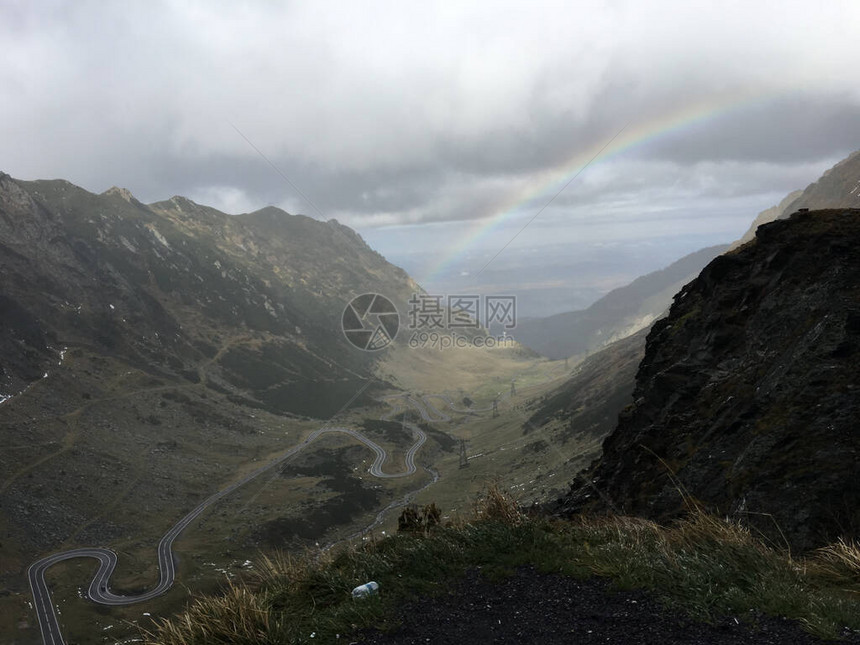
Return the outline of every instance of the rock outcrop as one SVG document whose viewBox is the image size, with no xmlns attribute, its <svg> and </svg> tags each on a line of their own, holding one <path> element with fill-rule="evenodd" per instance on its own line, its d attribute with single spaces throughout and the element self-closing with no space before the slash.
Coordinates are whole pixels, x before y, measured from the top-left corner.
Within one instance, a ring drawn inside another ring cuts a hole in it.
<svg viewBox="0 0 860 645">
<path fill-rule="evenodd" d="M 860 209 L 799 212 L 758 228 L 755 241 L 714 260 L 677 295 L 668 316 L 655 323 L 648 337 L 646 352 L 637 374 L 633 405 L 622 412 L 617 428 L 604 442 L 602 457 L 575 480 L 567 497 L 559 500 L 557 509 L 564 515 L 586 509 L 628 513 L 666 521 L 684 511 L 686 502 L 695 501 L 714 512 L 743 519 L 776 543 L 804 551 L 840 537 L 860 534 L 860 478 L 857 464 L 860 441 Z"/>
</svg>

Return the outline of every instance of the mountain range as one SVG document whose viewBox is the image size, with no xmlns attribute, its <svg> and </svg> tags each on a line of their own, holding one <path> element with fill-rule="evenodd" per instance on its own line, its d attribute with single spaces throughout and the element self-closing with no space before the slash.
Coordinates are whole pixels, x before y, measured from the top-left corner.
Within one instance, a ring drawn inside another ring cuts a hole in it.
<svg viewBox="0 0 860 645">
<path fill-rule="evenodd" d="M 860 150 L 838 163 L 805 189 L 791 192 L 776 205 L 759 213 L 741 238 L 728 245 L 719 245 L 701 249 L 678 260 L 665 268 L 640 277 L 624 287 L 614 289 L 585 309 L 557 314 L 542 318 L 528 318 L 520 320 L 516 332 L 517 341 L 545 356 L 555 359 L 586 356 L 598 349 L 648 327 L 658 318 L 666 313 L 674 295 L 697 275 L 705 265 L 718 255 L 728 250 L 733 250 L 754 239 L 756 230 L 760 225 L 783 218 L 803 208 L 816 209 L 860 205 Z"/>
<path fill-rule="evenodd" d="M 369 376 L 373 357 L 348 345 L 340 327 L 340 314 L 351 297 L 367 292 L 382 292 L 402 301 L 419 288 L 408 276 L 366 245 L 354 231 L 333 221 L 322 222 L 271 207 L 233 217 L 180 197 L 149 205 L 142 204 L 126 190 L 113 188 L 98 196 L 64 181 L 23 182 L 0 175 L 0 266 L 2 270 L 0 321 L 0 393 L 11 395 L 41 377 L 56 362 L 64 345 L 87 346 L 162 378 L 205 383 L 211 389 L 273 411 L 323 417 L 339 396 Z M 313 382 L 315 397 L 307 397 L 306 383 Z"/>
<path fill-rule="evenodd" d="M 462 504 L 477 474 L 496 471 L 532 494 L 551 492 L 558 516 L 586 512 L 630 513 L 668 522 L 693 505 L 743 520 L 769 539 L 802 551 L 858 531 L 860 492 L 855 482 L 857 395 L 860 211 L 850 208 L 860 190 L 860 156 L 855 154 L 757 218 L 753 237 L 696 252 L 603 297 L 586 310 L 519 322 L 516 339 L 558 361 L 541 360 L 519 345 L 500 352 L 413 352 L 400 342 L 379 353 L 357 350 L 340 329 L 345 305 L 360 293 L 385 293 L 401 312 L 419 286 L 347 227 L 269 208 L 234 217 L 181 197 L 146 205 L 120 187 L 96 195 L 64 181 L 22 181 L 0 173 L 0 422 L 4 443 L 0 489 L 0 585 L 19 589 L 21 572 L 38 554 L 78 544 L 110 544 L 132 562 L 125 588 L 145 587 L 155 577 L 151 553 L 180 508 L 191 508 L 217 488 L 297 441 L 351 402 L 364 407 L 352 421 L 406 450 L 414 441 L 401 425 L 363 419 L 382 393 L 403 397 L 403 390 L 436 394 L 422 403 L 445 429 L 423 425 L 429 441 L 425 489 Z M 271 481 L 196 526 L 198 547 L 225 559 L 254 545 L 280 545 L 296 525 L 314 540 L 332 527 L 399 500 L 410 487 L 362 481 L 362 448 L 329 438 Z M 591 458 L 595 461 L 566 488 L 565 482 Z M 185 562 L 186 572 L 201 572 L 204 562 Z M 284 487 L 267 499 L 266 488 Z"/>
<path fill-rule="evenodd" d="M 699 250 L 680 259 L 665 268 L 640 277 L 629 284 L 611 291 L 584 310 L 563 313 L 543 318 L 521 320 L 517 325 L 516 336 L 518 341 L 541 354 L 553 359 L 584 356 L 647 327 L 667 309 L 673 295 L 685 284 L 694 278 L 709 261 L 727 249 L 727 245 L 718 245 Z"/>
</svg>

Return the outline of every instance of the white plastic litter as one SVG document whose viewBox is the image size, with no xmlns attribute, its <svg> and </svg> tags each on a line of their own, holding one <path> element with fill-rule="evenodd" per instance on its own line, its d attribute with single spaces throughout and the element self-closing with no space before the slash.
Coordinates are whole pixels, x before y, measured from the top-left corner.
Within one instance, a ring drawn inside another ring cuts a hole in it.
<svg viewBox="0 0 860 645">
<path fill-rule="evenodd" d="M 374 581 L 370 581 L 353 589 L 352 594 L 353 599 L 364 598 L 368 596 L 377 594 L 379 587 L 378 583 Z"/>
</svg>

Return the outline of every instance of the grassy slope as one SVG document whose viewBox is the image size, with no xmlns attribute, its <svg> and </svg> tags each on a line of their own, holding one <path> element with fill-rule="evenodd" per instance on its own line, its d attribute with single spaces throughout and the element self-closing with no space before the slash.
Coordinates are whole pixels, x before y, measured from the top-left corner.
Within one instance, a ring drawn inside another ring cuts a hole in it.
<svg viewBox="0 0 860 645">
<path fill-rule="evenodd" d="M 121 554 L 115 577 L 117 588 L 148 588 L 156 578 L 154 550 L 158 539 L 174 522 L 217 487 L 226 485 L 245 472 L 296 443 L 317 424 L 237 406 L 203 386 L 155 379 L 120 362 L 79 349 L 69 351 L 62 367 L 4 406 L 4 436 L 9 439 L 0 457 L 3 475 L 0 488 L 16 512 L 3 516 L 0 585 L 8 592 L 0 597 L 0 633 L 11 638 L 36 637 L 37 630 L 27 606 L 29 590 L 22 572 L 40 553 L 78 546 L 106 544 Z M 109 616 L 80 601 L 63 615 L 72 632 L 90 623 L 105 626 L 128 616 L 139 617 L 143 611 L 155 611 L 154 607 L 181 606 L 184 590 L 179 589 L 151 605 L 136 607 Z M 227 567 L 233 558 L 223 554 L 243 538 L 234 531 L 248 516 L 208 521 L 207 531 L 216 523 L 218 538 L 200 553 L 205 559 Z M 91 561 L 59 566 L 51 572 L 59 603 L 77 601 L 77 589 L 93 574 Z M 67 504 L 34 504 L 28 501 L 34 495 L 67 490 Z M 181 576 L 191 573 L 192 560 L 184 557 L 180 565 Z M 184 539 L 176 547 L 181 556 L 188 551 Z"/>
<path fill-rule="evenodd" d="M 383 379 L 411 392 L 439 393 L 450 392 L 454 401 L 467 394 L 476 401 L 482 400 L 485 404 L 499 393 L 506 394 L 510 389 L 511 379 L 517 379 L 517 387 L 541 384 L 566 375 L 563 361 L 552 361 L 538 356 L 518 345 L 506 348 L 412 349 L 398 338 L 397 342 L 381 361 L 376 372 Z"/>
<path fill-rule="evenodd" d="M 475 496 L 491 480 L 501 481 L 525 502 L 543 500 L 556 485 L 561 487 L 597 454 L 600 442 L 592 437 L 577 437 L 562 449 L 552 435 L 559 430 L 560 423 L 551 423 L 527 433 L 523 431 L 538 400 L 566 381 L 575 365 L 566 368 L 564 362 L 534 356 L 518 347 L 503 349 L 418 350 L 399 348 L 389 354 L 379 367 L 382 375 L 396 374 L 395 382 L 412 392 L 446 393 L 459 409 L 467 409 L 461 400 L 468 396 L 472 401 L 472 408 L 481 412 L 471 415 L 454 413 L 440 400 L 431 396 L 433 405 L 452 416 L 450 421 L 429 423 L 433 429 L 444 433 L 453 440 L 447 450 L 438 449 L 430 453 L 428 460 L 421 456 L 417 463 L 430 465 L 440 476 L 439 481 L 416 496 L 414 502 L 423 504 L 436 500 L 450 517 L 470 513 Z M 459 439 L 466 440 L 469 468 L 460 469 Z M 489 411 L 493 399 L 499 396 L 498 415 L 494 418 Z M 394 517 L 380 528 L 389 531 L 394 527 Z M 511 379 L 515 379 L 516 395 L 510 397 Z"/>
<path fill-rule="evenodd" d="M 478 505 L 476 516 L 469 522 L 430 531 L 430 535 L 397 535 L 321 557 L 312 554 L 300 559 L 275 556 L 256 577 L 228 588 L 226 594 L 197 599 L 182 616 L 162 622 L 156 631 L 147 635 L 149 645 L 188 645 L 208 643 L 291 643 L 330 642 L 366 627 L 386 625 L 394 607 L 405 600 L 447 589 L 451 579 L 478 565 L 485 575 L 502 577 L 520 564 L 532 564 L 544 572 L 558 572 L 576 577 L 609 576 L 619 588 L 653 589 L 664 601 L 705 620 L 720 614 L 745 615 L 752 609 L 800 620 L 807 629 L 826 638 L 839 635 L 845 627 L 860 629 L 860 582 L 860 551 L 856 546 L 834 545 L 803 560 L 793 560 L 786 554 L 769 548 L 743 528 L 694 510 L 686 520 L 666 528 L 635 518 L 617 517 L 558 522 L 523 517 L 509 498 L 492 488 Z M 380 583 L 381 595 L 357 604 L 350 597 L 351 588 L 370 579 Z"/>
</svg>

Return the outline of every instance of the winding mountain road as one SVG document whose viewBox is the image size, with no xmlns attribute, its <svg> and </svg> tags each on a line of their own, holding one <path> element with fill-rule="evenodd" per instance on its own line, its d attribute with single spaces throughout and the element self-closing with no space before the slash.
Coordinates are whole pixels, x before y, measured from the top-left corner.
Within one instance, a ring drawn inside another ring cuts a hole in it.
<svg viewBox="0 0 860 645">
<path fill-rule="evenodd" d="M 175 524 L 160 540 L 157 549 L 159 580 L 157 585 L 151 590 L 135 596 L 116 595 L 109 590 L 109 582 L 117 563 L 116 553 L 103 547 L 80 548 L 50 555 L 35 562 L 28 568 L 27 573 L 44 645 L 64 645 L 56 611 L 45 578 L 46 570 L 59 562 L 77 558 L 93 558 L 99 561 L 99 567 L 89 586 L 87 597 L 97 603 L 110 606 L 130 605 L 152 599 L 167 592 L 174 583 L 176 572 L 173 551 L 173 543 L 190 524 L 213 504 L 255 478 L 279 465 L 305 448 L 323 434 L 338 433 L 349 435 L 375 452 L 375 458 L 368 471 L 375 477 L 387 479 L 409 476 L 416 472 L 415 456 L 427 440 L 426 434 L 416 425 L 405 423 L 412 431 L 415 441 L 405 454 L 405 471 L 397 473 L 385 473 L 383 467 L 388 458 L 388 453 L 375 442 L 354 430 L 341 427 L 323 427 L 314 431 L 301 442 L 274 460 L 207 498 Z M 428 411 L 428 407 L 439 416 L 437 420 L 448 420 L 447 416 L 431 406 L 425 397 L 422 403 L 409 395 L 383 398 L 387 401 L 401 399 L 411 404 L 425 421 L 433 421 Z M 434 483 L 439 475 L 432 473 Z"/>
</svg>

